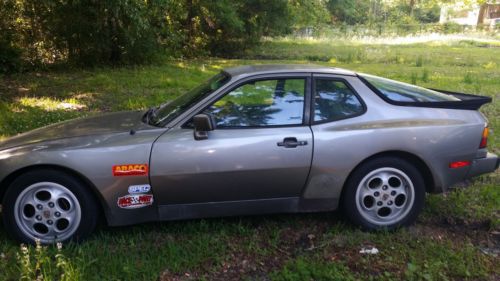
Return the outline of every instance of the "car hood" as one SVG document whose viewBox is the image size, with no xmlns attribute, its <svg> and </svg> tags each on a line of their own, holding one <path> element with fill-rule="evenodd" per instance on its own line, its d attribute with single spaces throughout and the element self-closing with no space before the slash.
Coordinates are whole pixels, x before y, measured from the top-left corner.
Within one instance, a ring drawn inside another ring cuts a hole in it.
<svg viewBox="0 0 500 281">
<path fill-rule="evenodd" d="M 0 142 L 0 150 L 19 146 L 26 145 L 52 140 L 82 136 L 97 135 L 125 132 L 133 130 L 139 130 L 152 127 L 142 122 L 143 111 L 127 111 L 107 114 L 71 120 L 58 123 L 44 127 L 10 138 L 3 142 Z"/>
</svg>

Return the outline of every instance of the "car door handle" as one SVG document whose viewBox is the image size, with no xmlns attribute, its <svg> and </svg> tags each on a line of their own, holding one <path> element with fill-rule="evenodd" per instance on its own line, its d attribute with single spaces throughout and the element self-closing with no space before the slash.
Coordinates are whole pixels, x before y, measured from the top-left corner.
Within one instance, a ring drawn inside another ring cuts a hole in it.
<svg viewBox="0 0 500 281">
<path fill-rule="evenodd" d="M 277 145 L 281 147 L 290 148 L 295 148 L 298 146 L 304 146 L 308 144 L 307 141 L 298 141 L 297 138 L 293 137 L 286 137 L 282 142 L 278 142 Z"/>
</svg>

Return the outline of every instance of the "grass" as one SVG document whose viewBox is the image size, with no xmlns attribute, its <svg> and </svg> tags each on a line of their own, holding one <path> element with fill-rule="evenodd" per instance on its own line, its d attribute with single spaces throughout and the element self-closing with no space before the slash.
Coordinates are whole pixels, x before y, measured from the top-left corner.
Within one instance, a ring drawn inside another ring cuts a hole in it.
<svg viewBox="0 0 500 281">
<path fill-rule="evenodd" d="M 339 213 L 281 215 L 158 223 L 116 228 L 102 228 L 86 242 L 80 245 L 69 244 L 62 247 L 22 248 L 7 237 L 0 226 L 0 280 L 32 279 L 40 274 L 47 280 L 63 280 L 70 275 L 72 280 L 280 280 L 492 280 L 500 278 L 499 259 L 491 254 L 500 249 L 499 235 L 500 227 L 500 177 L 497 173 L 476 179 L 469 186 L 443 195 L 429 195 L 426 208 L 415 226 L 392 233 L 364 233 L 343 222 Z M 242 60 L 211 59 L 188 61 L 165 61 L 152 66 L 123 68 L 72 69 L 4 76 L 0 81 L 0 139 L 62 120 L 104 112 L 146 108 L 176 97 L 225 67 L 244 64 L 267 63 L 311 63 L 348 68 L 425 86 L 493 96 L 494 102 L 480 109 L 489 119 L 492 134 L 489 146 L 491 151 L 500 153 L 500 105 L 497 100 L 500 83 L 500 49 L 498 44 L 478 43 L 467 41 L 398 45 L 347 45 L 325 41 L 295 41 L 277 40 L 267 42 L 245 53 Z M 365 247 L 376 247 L 380 252 L 376 255 L 365 255 L 358 252 Z"/>
</svg>

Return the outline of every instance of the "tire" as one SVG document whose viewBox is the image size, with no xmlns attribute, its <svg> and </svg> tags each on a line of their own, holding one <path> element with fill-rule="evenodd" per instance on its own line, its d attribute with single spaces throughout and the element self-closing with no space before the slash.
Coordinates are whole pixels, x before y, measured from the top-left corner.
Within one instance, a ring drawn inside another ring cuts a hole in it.
<svg viewBox="0 0 500 281">
<path fill-rule="evenodd" d="M 57 242 L 81 241 L 94 231 L 97 224 L 99 209 L 96 201 L 86 186 L 79 180 L 65 173 L 50 169 L 40 169 L 27 172 L 14 180 L 6 192 L 3 202 L 3 219 L 6 230 L 13 238 L 23 243 L 33 244 L 38 240 L 43 244 L 49 244 Z"/>
<path fill-rule="evenodd" d="M 363 164 L 352 173 L 346 184 L 341 202 L 344 213 L 351 222 L 365 230 L 380 230 L 384 229 L 391 230 L 404 226 L 407 226 L 415 222 L 424 205 L 425 197 L 425 184 L 421 174 L 414 165 L 403 159 L 394 157 L 381 157 L 369 161 Z"/>
</svg>

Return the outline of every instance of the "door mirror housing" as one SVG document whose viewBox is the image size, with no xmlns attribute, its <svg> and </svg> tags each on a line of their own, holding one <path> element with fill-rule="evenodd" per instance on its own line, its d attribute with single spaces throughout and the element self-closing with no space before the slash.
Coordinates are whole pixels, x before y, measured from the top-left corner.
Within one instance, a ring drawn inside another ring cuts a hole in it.
<svg viewBox="0 0 500 281">
<path fill-rule="evenodd" d="M 205 114 L 198 114 L 193 117 L 194 132 L 194 136 L 195 140 L 203 140 L 208 139 L 208 133 L 209 131 L 213 131 L 215 128 L 215 123 L 211 115 Z"/>
</svg>

